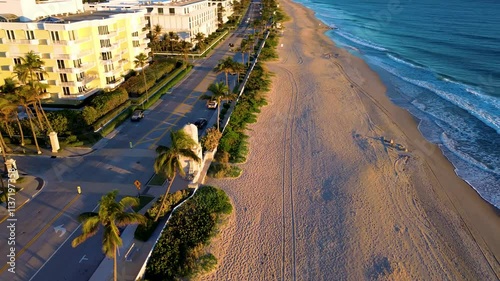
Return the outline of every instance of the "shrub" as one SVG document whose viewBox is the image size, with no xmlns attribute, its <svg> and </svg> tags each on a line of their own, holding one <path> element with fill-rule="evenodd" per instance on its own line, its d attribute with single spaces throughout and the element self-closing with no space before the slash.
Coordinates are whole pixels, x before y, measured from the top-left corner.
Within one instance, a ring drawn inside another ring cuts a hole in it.
<svg viewBox="0 0 500 281">
<path fill-rule="evenodd" d="M 208 128 L 205 135 L 201 138 L 201 142 L 202 146 L 205 150 L 212 151 L 216 149 L 219 143 L 220 137 L 221 139 L 222 134 L 220 131 L 215 128 Z"/>
<path fill-rule="evenodd" d="M 152 280 L 176 280 L 202 273 L 206 270 L 210 270 L 215 267 L 216 259 L 211 255 L 202 255 L 200 248 L 209 243 L 211 237 L 217 233 L 217 222 L 219 222 L 222 214 L 228 214 L 232 212 L 232 206 L 226 194 L 220 189 L 209 186 L 201 186 L 194 196 L 179 208 L 172 216 L 167 226 L 156 245 L 146 266 L 145 279 Z"/>
</svg>

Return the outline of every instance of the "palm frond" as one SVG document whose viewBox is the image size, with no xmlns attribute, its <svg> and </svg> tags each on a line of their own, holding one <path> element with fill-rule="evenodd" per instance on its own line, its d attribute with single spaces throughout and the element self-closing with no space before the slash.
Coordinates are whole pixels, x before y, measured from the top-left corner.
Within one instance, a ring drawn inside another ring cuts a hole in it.
<svg viewBox="0 0 500 281">
<path fill-rule="evenodd" d="M 121 206 L 122 211 L 126 210 L 129 207 L 133 207 L 138 206 L 140 202 L 138 198 L 134 197 L 127 196 L 127 197 L 122 198 L 119 203 Z"/>
<path fill-rule="evenodd" d="M 84 212 L 79 215 L 77 219 L 79 221 L 77 222 L 83 223 L 87 220 L 94 217 L 98 217 L 98 213 L 94 212 Z"/>
<path fill-rule="evenodd" d="M 137 213 L 126 213 L 125 212 L 118 214 L 115 218 L 115 222 L 118 227 L 120 227 L 132 224 L 142 224 L 146 222 L 146 218 L 141 214 Z"/>
</svg>

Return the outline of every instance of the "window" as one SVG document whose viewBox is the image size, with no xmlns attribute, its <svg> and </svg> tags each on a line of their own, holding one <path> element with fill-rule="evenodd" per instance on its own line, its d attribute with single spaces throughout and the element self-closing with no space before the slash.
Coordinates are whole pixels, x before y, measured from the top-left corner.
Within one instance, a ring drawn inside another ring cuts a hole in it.
<svg viewBox="0 0 500 281">
<path fill-rule="evenodd" d="M 84 93 L 86 91 L 86 87 L 84 86 L 80 86 L 78 87 L 79 93 Z"/>
<path fill-rule="evenodd" d="M 70 95 L 70 92 L 69 87 L 63 87 L 63 92 L 65 96 Z"/>
<path fill-rule="evenodd" d="M 133 47 L 139 47 L 140 46 L 139 41 L 135 40 L 131 43 L 133 43 Z"/>
<path fill-rule="evenodd" d="M 137 31 L 135 32 L 133 32 L 132 35 L 134 37 L 138 37 L 139 36 L 139 32 Z"/>
<path fill-rule="evenodd" d="M 114 76 L 110 77 L 106 77 L 106 83 L 108 84 L 112 84 L 116 82 L 116 80 Z"/>
<path fill-rule="evenodd" d="M 60 78 L 61 82 L 68 82 L 67 74 L 65 73 L 60 73 Z"/>
<path fill-rule="evenodd" d="M 114 70 L 114 65 L 112 64 L 108 64 L 110 65 L 104 65 L 105 72 L 109 72 L 113 70 Z"/>
<path fill-rule="evenodd" d="M 176 14 L 175 13 L 175 8 L 169 8 L 169 13 L 172 15 Z"/>
<path fill-rule="evenodd" d="M 102 60 L 111 60 L 112 58 L 112 53 L 110 52 L 102 52 L 101 54 Z"/>
<path fill-rule="evenodd" d="M 84 76 L 85 76 L 83 72 L 76 74 L 76 79 L 79 83 L 80 82 L 84 80 Z"/>
<path fill-rule="evenodd" d="M 65 69 L 65 65 L 64 60 L 57 60 L 57 64 L 59 69 Z"/>
<path fill-rule="evenodd" d="M 14 65 L 20 65 L 21 63 L 21 58 L 16 58 L 12 59 L 14 60 Z"/>
<path fill-rule="evenodd" d="M 158 8 L 158 14 L 163 14 L 164 12 L 163 13 L 163 8 Z"/>
<path fill-rule="evenodd" d="M 100 42 L 101 48 L 111 47 L 110 39 L 106 39 L 104 40 L 100 40 Z"/>
<path fill-rule="evenodd" d="M 30 30 L 26 31 L 26 36 L 28 40 L 33 40 L 35 39 L 34 32 L 33 30 Z"/>
<path fill-rule="evenodd" d="M 105 35 L 109 34 L 108 26 L 99 26 L 98 29 L 99 35 Z"/>
<path fill-rule="evenodd" d="M 51 31 L 51 39 L 54 41 L 60 41 L 59 35 L 58 31 Z"/>
<path fill-rule="evenodd" d="M 81 59 L 77 59 L 79 60 L 73 60 L 74 67 L 76 68 L 80 68 L 82 64 L 82 63 Z"/>
<path fill-rule="evenodd" d="M 75 34 L 73 30 L 69 31 L 68 32 L 69 40 L 73 41 L 76 40 Z"/>
<path fill-rule="evenodd" d="M 7 30 L 6 33 L 7 31 L 7 36 L 9 40 L 15 40 L 16 38 L 15 39 L 15 34 L 13 30 Z"/>
<path fill-rule="evenodd" d="M 36 72 L 36 74 L 35 72 L 38 81 L 41 81 L 45 80 L 43 74 L 43 73 Z"/>
</svg>

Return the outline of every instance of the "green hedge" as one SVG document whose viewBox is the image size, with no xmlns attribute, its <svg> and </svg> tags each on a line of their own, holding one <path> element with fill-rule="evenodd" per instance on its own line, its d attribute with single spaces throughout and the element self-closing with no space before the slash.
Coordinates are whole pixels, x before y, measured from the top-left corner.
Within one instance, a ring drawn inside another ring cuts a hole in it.
<svg viewBox="0 0 500 281">
<path fill-rule="evenodd" d="M 222 214 L 230 214 L 233 208 L 228 197 L 223 190 L 210 186 L 201 186 L 194 196 L 175 211 L 156 245 L 146 266 L 145 280 L 181 280 L 185 278 L 191 278 L 215 267 L 216 259 L 212 256 L 208 256 L 200 251 L 200 247 L 209 244 L 210 240 L 217 232 L 217 225 L 221 220 Z"/>
<path fill-rule="evenodd" d="M 132 101 L 128 100 L 123 103 L 94 122 L 92 126 L 93 126 L 94 132 L 103 126 L 122 112 L 130 107 Z"/>
<path fill-rule="evenodd" d="M 154 222 L 154 220 L 161 205 L 161 201 L 163 197 L 162 195 L 151 207 L 146 213 L 147 223 L 143 225 L 138 225 L 134 234 L 135 238 L 141 241 L 147 241 L 156 229 L 160 221 Z M 169 214 L 174 207 L 191 195 L 191 190 L 181 190 L 171 194 L 170 192 L 168 195 L 166 205 L 160 217 L 161 218 Z"/>
<path fill-rule="evenodd" d="M 177 60 L 173 59 L 164 59 L 153 62 L 150 66 L 146 68 L 146 80 L 147 90 L 154 86 L 156 82 L 160 80 L 166 75 L 178 67 Z M 121 87 L 127 88 L 127 91 L 131 97 L 136 97 L 141 96 L 146 92 L 146 87 L 144 84 L 144 78 L 142 72 L 137 72 L 137 75 L 132 77 L 125 81 Z"/>
</svg>

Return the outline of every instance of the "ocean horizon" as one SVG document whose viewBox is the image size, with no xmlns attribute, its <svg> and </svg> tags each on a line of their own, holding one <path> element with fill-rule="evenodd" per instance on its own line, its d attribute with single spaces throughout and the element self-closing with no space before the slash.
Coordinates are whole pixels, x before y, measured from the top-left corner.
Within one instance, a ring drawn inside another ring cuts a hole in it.
<svg viewBox="0 0 500 281">
<path fill-rule="evenodd" d="M 476 190 L 481 197 L 496 207 L 500 209 L 500 33 L 497 29 L 500 25 L 500 3 L 493 0 L 468 1 L 464 0 L 449 0 L 441 4 L 430 0 L 415 1 L 383 0 L 360 0 L 355 2 L 347 0 L 294 0 L 315 12 L 317 17 L 326 24 L 336 28 L 325 32 L 338 46 L 365 60 L 387 86 L 387 96 L 397 105 L 407 110 L 420 121 L 418 127 L 426 139 L 440 147 L 442 152 L 454 166 L 456 173 Z M 431 150 L 423 153 L 437 153 Z"/>
</svg>

